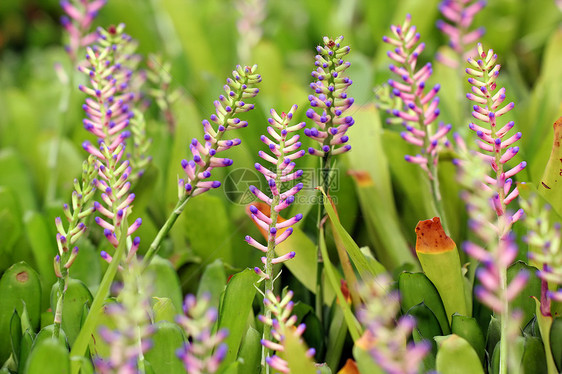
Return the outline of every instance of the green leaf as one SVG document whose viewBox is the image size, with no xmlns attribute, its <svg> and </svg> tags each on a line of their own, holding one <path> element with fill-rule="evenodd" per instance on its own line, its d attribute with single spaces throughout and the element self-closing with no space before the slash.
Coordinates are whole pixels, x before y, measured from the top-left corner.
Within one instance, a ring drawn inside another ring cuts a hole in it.
<svg viewBox="0 0 562 374">
<path fill-rule="evenodd" d="M 12 351 L 10 339 L 5 337 L 10 337 L 10 324 L 14 310 L 17 310 L 18 315 L 22 315 L 25 302 L 25 304 L 33 330 L 38 329 L 41 309 L 40 305 L 41 295 L 41 287 L 38 274 L 28 265 L 24 262 L 20 262 L 13 265 L 5 272 L 0 280 L 0 315 L 0 336 L 5 338 L 0 339 L 0 362 L 4 363 Z"/>
<path fill-rule="evenodd" d="M 550 342 L 551 342 L 550 334 L 553 323 L 553 318 L 550 316 L 544 316 L 541 311 L 541 303 L 537 298 L 533 297 L 536 305 L 536 309 L 535 312 L 540 332 L 544 346 L 546 358 L 547 368 L 549 374 L 554 374 L 558 373 L 558 372 L 551 348 Z"/>
<path fill-rule="evenodd" d="M 424 365 L 426 370 L 435 369 L 435 362 L 437 351 L 437 344 L 433 337 L 438 336 L 442 336 L 442 331 L 439 322 L 432 311 L 423 303 L 414 306 L 407 311 L 407 313 L 415 318 L 416 322 L 416 326 L 412 334 L 415 342 L 420 342 L 423 340 L 429 341 L 432 347 L 431 351 L 424 359 Z"/>
<path fill-rule="evenodd" d="M 536 307 L 532 297 L 540 298 L 541 292 L 541 281 L 536 274 L 537 274 L 538 269 L 532 266 L 530 266 L 521 261 L 517 261 L 508 268 L 507 273 L 507 279 L 508 283 L 521 271 L 525 271 L 530 275 L 527 283 L 523 289 L 510 303 L 510 308 L 522 310 L 523 316 L 521 327 L 522 329 L 534 316 Z"/>
<path fill-rule="evenodd" d="M 174 322 L 175 315 L 178 313 L 175 308 L 172 302 L 169 298 L 161 298 L 155 297 L 156 301 L 153 306 L 154 318 L 154 322 L 165 321 Z"/>
<path fill-rule="evenodd" d="M 188 201 L 184 213 L 184 224 L 183 229 L 189 240 L 194 254 L 200 257 L 203 263 L 211 262 L 219 258 L 225 262 L 234 265 L 238 265 L 234 255 L 231 250 L 231 242 L 233 239 L 233 229 L 223 200 L 216 196 L 209 194 L 204 194 Z"/>
<path fill-rule="evenodd" d="M 20 347 L 20 352 L 18 369 L 21 371 L 25 366 L 28 360 L 31 351 L 32 351 L 34 344 L 37 344 L 36 339 L 34 339 L 34 334 L 31 330 L 26 330 L 23 334 L 21 338 Z"/>
<path fill-rule="evenodd" d="M 323 201 L 324 207 L 335 229 L 336 233 L 341 239 L 346 250 L 358 271 L 363 281 L 366 281 L 373 278 L 378 274 L 384 273 L 386 270 L 382 264 L 367 261 L 366 257 L 362 254 L 360 249 L 351 236 L 345 230 L 340 223 L 338 218 L 333 208 L 324 191 L 322 191 L 324 197 Z"/>
<path fill-rule="evenodd" d="M 417 240 L 416 241 L 416 253 L 424 272 L 429 279 L 435 286 L 438 291 L 446 311 L 447 317 L 450 322 L 454 313 L 468 316 L 472 312 L 468 308 L 465 292 L 465 282 L 461 266 L 459 253 L 456 244 L 445 233 L 440 223 L 440 219 L 436 217 L 430 220 L 420 221 L 416 227 Z"/>
<path fill-rule="evenodd" d="M 562 317 L 558 317 L 553 320 L 550 331 L 550 345 L 552 356 L 557 367 L 559 372 L 562 372 Z"/>
<path fill-rule="evenodd" d="M 19 364 L 20 351 L 20 347 L 22 336 L 21 319 L 16 309 L 15 311 L 14 309 L 12 317 L 10 321 L 10 329 L 11 351 L 12 357 L 14 357 L 17 365 Z"/>
<path fill-rule="evenodd" d="M 13 191 L 17 191 L 18 208 L 16 217 L 21 217 L 21 211 L 33 210 L 36 209 L 36 199 L 32 189 L 33 183 L 32 183 L 28 169 L 19 155 L 11 149 L 4 149 L 0 151 L 0 170 L 3 170 L 0 174 L 0 186 Z"/>
<path fill-rule="evenodd" d="M 349 132 L 350 143 L 354 149 L 360 150 L 362 152 L 350 152 L 347 156 L 350 171 L 354 177 L 361 207 L 376 256 L 386 269 L 392 270 L 405 263 L 417 264 L 413 257 L 401 229 L 394 203 L 394 199 L 388 166 L 388 161 L 383 151 L 380 120 L 376 109 L 372 104 L 362 107 L 355 112 L 354 117 L 357 126 L 350 127 Z"/>
<path fill-rule="evenodd" d="M 34 344 L 39 344 L 39 342 L 43 340 L 50 339 L 53 337 L 54 328 L 54 324 L 51 324 L 41 329 L 35 338 Z M 66 334 L 63 329 L 59 330 L 59 335 L 58 339 L 60 343 L 65 345 L 66 347 L 67 345 L 67 339 Z"/>
<path fill-rule="evenodd" d="M 182 362 L 175 353 L 177 349 L 181 348 L 185 341 L 185 336 L 182 330 L 177 324 L 167 321 L 160 321 L 154 325 L 156 330 L 151 337 L 153 344 L 152 348 L 145 353 L 144 357 L 150 364 L 155 374 L 165 374 L 186 373 Z"/>
<path fill-rule="evenodd" d="M 51 374 L 66 374 L 70 373 L 70 364 L 69 353 L 64 344 L 62 344 L 58 341 L 53 339 L 46 339 L 40 341 L 34 345 L 24 369 L 23 374 L 32 374 L 36 373 Z"/>
<path fill-rule="evenodd" d="M 547 374 L 548 372 L 547 366 L 544 346 L 541 339 L 539 337 L 525 336 L 524 350 L 521 364 L 523 373 Z"/>
<path fill-rule="evenodd" d="M 400 274 L 398 282 L 401 299 L 401 305 L 402 313 L 406 313 L 410 309 L 418 304 L 422 303 L 431 310 L 439 322 L 443 334 L 447 335 L 451 332 L 443 304 L 437 290 L 424 273 L 416 273 L 404 272 Z"/>
<path fill-rule="evenodd" d="M 55 283 L 56 279 L 52 264 L 54 256 L 58 253 L 57 248 L 47 224 L 45 217 L 38 212 L 30 211 L 25 214 L 24 219 L 25 232 L 31 248 L 41 281 L 43 293 L 42 298 L 42 302 L 46 304 L 49 300 L 49 286 Z M 81 250 L 80 255 L 83 255 Z"/>
<path fill-rule="evenodd" d="M 16 195 L 12 190 L 0 185 L 0 236 L 2 237 L 2 241 L 0 241 L 0 253 L 4 256 L 12 252 L 13 248 L 20 236 L 22 231 L 21 214 L 21 207 Z"/>
<path fill-rule="evenodd" d="M 437 340 L 439 347 L 436 359 L 436 367 L 437 371 L 443 374 L 485 374 L 477 354 L 469 343 L 464 339 L 454 334 Z"/>
<path fill-rule="evenodd" d="M 202 275 L 197 292 L 197 298 L 199 299 L 204 294 L 210 295 L 210 301 L 209 306 L 218 309 L 220 297 L 226 287 L 227 279 L 223 263 L 221 259 L 217 259 L 206 267 Z"/>
<path fill-rule="evenodd" d="M 453 334 L 457 335 L 465 339 L 473 348 L 477 354 L 482 365 L 485 366 L 485 353 L 486 347 L 485 338 L 479 327 L 478 323 L 475 318 L 463 316 L 455 313 L 452 318 L 451 330 Z"/>
<path fill-rule="evenodd" d="M 247 331 L 247 318 L 252 310 L 252 304 L 256 291 L 254 284 L 258 281 L 259 277 L 252 269 L 247 269 L 232 276 L 225 289 L 220 308 L 218 324 L 219 329 L 227 329 L 229 333 L 228 337 L 224 341 L 229 347 L 221 368 L 223 368 L 236 360 L 241 342 Z"/>
<path fill-rule="evenodd" d="M 241 359 L 240 368 L 242 373 L 257 373 L 260 371 L 261 363 L 261 352 L 262 348 L 261 341 L 261 336 L 259 332 L 250 326 L 247 331 L 240 348 L 239 359 Z"/>
<path fill-rule="evenodd" d="M 70 347 L 73 345 L 81 329 L 82 325 L 81 321 L 84 305 L 90 306 L 93 300 L 93 298 L 87 286 L 80 280 L 69 278 L 66 286 L 67 288 L 65 293 L 63 302 L 62 319 L 61 325 L 67 336 Z M 58 282 L 53 285 L 51 292 L 51 308 L 54 314 L 56 311 L 56 307 L 59 296 L 59 285 Z"/>
<path fill-rule="evenodd" d="M 153 289 L 152 294 L 157 297 L 164 298 L 169 298 L 172 302 L 176 311 L 181 311 L 183 307 L 182 302 L 182 292 L 180 282 L 177 274 L 171 263 L 169 261 L 158 256 L 155 256 L 147 267 L 146 271 L 147 275 L 153 279 L 153 283 L 152 285 Z"/>
</svg>

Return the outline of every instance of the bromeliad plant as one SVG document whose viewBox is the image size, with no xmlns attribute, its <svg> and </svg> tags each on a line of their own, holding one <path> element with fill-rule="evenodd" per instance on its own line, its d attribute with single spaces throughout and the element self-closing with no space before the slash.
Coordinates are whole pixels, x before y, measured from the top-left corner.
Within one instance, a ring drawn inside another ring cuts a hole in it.
<svg viewBox="0 0 562 374">
<path fill-rule="evenodd" d="M 151 2 L 156 19 L 144 23 L 171 59 L 150 56 L 146 74 L 136 41 L 124 33 L 124 24 L 89 31 L 105 0 L 62 0 L 72 65 L 79 72 L 64 76 L 61 64 L 56 71 L 73 90 L 62 94 L 57 119 L 44 174 L 34 176 L 37 188 L 46 187 L 43 210 L 50 213 L 58 192 L 73 193 L 56 220 L 52 234 L 32 203 L 19 210 L 20 196 L 0 185 L 0 251 L 17 244 L 16 259 L 32 253 L 40 274 L 24 263 L 14 264 L 0 278 L 0 373 L 140 373 L 263 374 L 272 373 L 325 374 L 455 372 L 485 373 L 558 372 L 562 369 L 561 270 L 559 215 L 562 209 L 558 182 L 562 120 L 556 125 L 553 152 L 535 198 L 531 184 L 516 186 L 525 175 L 526 162 L 515 161 L 522 152 L 535 169 L 539 165 L 532 148 L 515 128 L 513 103 L 505 105 L 507 91 L 499 86 L 497 55 L 478 44 L 466 70 L 452 64 L 464 60 L 484 31 L 471 25 L 485 3 L 473 0 L 442 1 L 439 9 L 445 18 L 436 27 L 449 37 L 453 60 L 436 57 L 469 78 L 473 121 L 468 127 L 475 143 L 455 134 L 456 149 L 446 140 L 449 132 L 463 123 L 441 124 L 438 118 L 453 118 L 468 105 L 438 99 L 451 95 L 449 85 L 434 84 L 452 72 L 422 62 L 425 48 L 410 16 L 387 37 L 392 77 L 382 94 L 391 123 L 405 126 L 402 134 L 378 127 L 377 112 L 369 105 L 356 106 L 351 95 L 367 100 L 360 83 L 367 60 L 358 52 L 356 71 L 346 59 L 350 49 L 342 40 L 325 37 L 316 49 L 310 105 L 300 117 L 294 104 L 287 113 L 271 110 L 267 125 L 259 126 L 263 104 L 271 105 L 272 79 L 255 102 L 261 78 L 255 65 L 238 65 L 214 105 L 214 114 L 202 122 L 204 135 L 188 142 L 190 157 L 181 155 L 201 98 L 214 97 L 204 86 L 218 70 L 222 51 L 234 51 L 236 41 L 240 57 L 267 61 L 294 61 L 277 92 L 291 92 L 297 102 L 305 76 L 300 74 L 293 43 L 285 45 L 289 53 L 276 54 L 277 46 L 270 42 L 269 22 L 283 13 L 261 1 L 243 1 L 238 19 L 215 24 L 223 42 L 230 39 L 232 48 L 207 49 L 207 33 L 215 35 L 215 27 L 199 34 L 197 16 L 186 25 L 178 14 L 194 14 L 191 2 Z M 245 127 L 240 135 L 256 133 L 268 149 L 257 152 L 261 160 L 238 181 L 236 169 L 224 179 L 231 191 L 247 182 L 254 201 L 246 209 L 252 221 L 241 219 L 244 209 L 224 202 L 219 192 L 222 182 L 217 169 L 253 156 L 230 131 Z M 59 182 L 59 162 L 72 166 L 74 138 L 81 137 L 69 106 L 71 93 L 85 95 L 83 125 L 87 131 L 82 174 L 72 185 Z M 19 161 L 2 148 L 0 166 L 24 170 L 43 149 L 43 141 L 36 140 Z M 455 153 L 466 209 L 453 191 L 454 180 L 447 161 Z M 416 254 L 411 264 L 383 260 L 386 254 L 401 248 Z M 16 120 L 13 97 L 26 101 L 14 89 L 5 94 L 8 117 Z M 355 20 L 352 4 L 348 13 L 340 7 L 332 19 L 343 25 Z M 432 191 L 433 217 L 425 217 L 424 195 Z M 550 57 L 561 43 L 554 37 L 547 48 L 537 48 Z M 54 284 L 49 311 L 44 303 L 50 296 L 40 288 Z M 365 18 L 371 18 L 378 3 L 365 4 Z M 263 235 L 261 239 L 243 227 L 254 223 Z M 360 50 L 365 39 L 352 34 L 353 47 Z M 301 171 L 314 160 L 319 162 L 312 175 Z M 553 88 L 549 95 L 529 95 L 530 99 L 560 96 Z M 263 188 L 245 177 L 265 177 Z M 219 259 L 230 247 L 235 252 L 231 260 Z M 248 36 L 231 33 L 235 23 L 239 31 L 250 30 Z M 305 206 L 320 196 L 318 210 Z M 527 244 L 532 267 L 523 263 Z M 193 71 L 174 70 L 184 61 Z M 28 239 L 13 240 L 23 228 Z M 177 187 L 177 199 L 163 196 Z M 536 126 L 543 117 L 528 115 Z M 185 77 L 186 90 L 176 88 Z M 308 181 L 319 191 L 304 189 Z M 227 218 L 243 226 L 237 231 Z M 553 208 L 543 208 L 543 197 Z M 525 121 L 516 121 L 525 133 Z M 528 108 L 547 108 L 536 103 Z M 0 76 L 7 76 L 1 63 Z"/>
</svg>

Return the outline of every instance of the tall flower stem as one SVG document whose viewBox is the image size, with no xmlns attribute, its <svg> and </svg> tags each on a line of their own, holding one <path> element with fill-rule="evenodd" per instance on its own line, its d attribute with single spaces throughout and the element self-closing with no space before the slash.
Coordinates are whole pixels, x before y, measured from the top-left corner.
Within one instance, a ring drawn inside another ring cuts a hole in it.
<svg viewBox="0 0 562 374">
<path fill-rule="evenodd" d="M 319 45 L 316 49 L 318 53 L 315 57 L 316 70 L 312 71 L 312 76 L 317 80 L 310 85 L 315 94 L 308 97 L 312 108 L 306 112 L 307 117 L 313 120 L 318 128 L 305 129 L 305 135 L 317 141 L 320 149 L 316 149 L 312 147 L 308 150 L 310 154 L 321 158 L 319 178 L 323 189 L 328 195 L 331 182 L 332 164 L 332 156 L 350 151 L 351 146 L 345 144 L 349 139 L 345 134 L 348 128 L 355 123 L 351 116 L 344 116 L 344 112 L 353 104 L 354 99 L 348 96 L 346 90 L 353 82 L 343 74 L 350 65 L 350 62 L 344 61 L 343 57 L 349 53 L 351 47 L 340 45 L 344 38 L 341 36 L 334 40 L 327 37 L 323 38 L 324 47 Z M 318 317 L 323 322 L 323 287 L 322 276 L 324 267 L 322 254 L 320 250 L 320 240 L 324 235 L 323 221 L 325 214 L 322 202 L 323 196 L 319 191 L 318 196 L 319 203 L 317 220 L 318 238 L 315 309 Z M 319 108 L 322 113 L 317 113 L 313 108 Z"/>
<path fill-rule="evenodd" d="M 93 332 L 97 325 L 98 319 L 102 312 L 104 302 L 109 293 L 110 287 L 114 279 L 121 261 L 126 251 L 126 241 L 121 239 L 111 262 L 101 281 L 97 292 L 92 302 L 89 312 L 70 352 L 70 357 L 82 357 L 85 353 Z M 80 360 L 71 359 L 71 374 L 78 374 L 80 370 Z M 120 233 L 120 237 L 126 237 L 128 226 L 124 223 L 121 228 Z"/>
<path fill-rule="evenodd" d="M 234 162 L 230 159 L 214 157 L 220 152 L 240 144 L 241 139 L 223 140 L 224 135 L 227 131 L 248 126 L 246 122 L 237 118 L 237 114 L 252 110 L 255 105 L 246 103 L 242 100 L 255 97 L 260 90 L 254 86 L 261 81 L 261 76 L 255 73 L 258 65 L 242 67 L 238 65 L 233 73 L 234 80 L 229 78 L 224 88 L 227 96 L 221 95 L 214 103 L 216 113 L 210 116 L 211 121 L 218 125 L 216 131 L 208 121 L 204 119 L 203 124 L 205 133 L 203 145 L 197 139 L 193 139 L 190 146 L 190 150 L 193 155 L 192 161 L 182 160 L 182 167 L 187 175 L 187 179 L 179 179 L 178 184 L 178 202 L 151 244 L 141 264 L 146 267 L 157 253 L 163 241 L 185 208 L 190 199 L 211 189 L 220 187 L 221 183 L 217 181 L 205 181 L 211 177 L 212 168 L 229 166 Z"/>
</svg>

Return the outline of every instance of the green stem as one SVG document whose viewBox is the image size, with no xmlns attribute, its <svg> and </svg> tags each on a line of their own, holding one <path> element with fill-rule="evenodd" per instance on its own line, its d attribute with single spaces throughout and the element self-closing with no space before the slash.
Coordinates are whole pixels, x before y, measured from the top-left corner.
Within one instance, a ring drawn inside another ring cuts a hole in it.
<svg viewBox="0 0 562 374">
<path fill-rule="evenodd" d="M 508 326 L 509 312 L 509 303 L 505 291 L 502 300 L 502 304 L 503 314 L 500 320 L 500 351 L 499 370 L 499 374 L 507 374 L 508 370 L 508 352 L 509 348 L 508 343 L 508 336 L 509 330 Z M 504 266 L 504 268 L 500 269 L 500 282 L 502 289 L 507 290 L 507 270 Z"/>
<path fill-rule="evenodd" d="M 109 292 L 110 287 L 117 272 L 118 267 L 125 252 L 126 244 L 126 240 L 120 240 L 114 256 L 100 284 L 97 292 L 92 302 L 90 310 L 70 352 L 70 356 L 84 356 L 88 345 L 95 328 L 97 327 L 98 318 L 102 312 L 104 302 Z M 78 374 L 80 369 L 80 361 L 71 361 L 71 374 Z M 123 224 L 121 232 L 121 237 L 125 238 L 127 231 L 127 225 Z"/>
<path fill-rule="evenodd" d="M 53 338 L 58 339 L 60 332 L 62 321 L 62 313 L 65 293 L 68 276 L 68 272 L 65 268 L 65 272 L 62 277 L 58 279 L 58 292 L 57 303 L 55 311 L 54 321 Z"/>
</svg>

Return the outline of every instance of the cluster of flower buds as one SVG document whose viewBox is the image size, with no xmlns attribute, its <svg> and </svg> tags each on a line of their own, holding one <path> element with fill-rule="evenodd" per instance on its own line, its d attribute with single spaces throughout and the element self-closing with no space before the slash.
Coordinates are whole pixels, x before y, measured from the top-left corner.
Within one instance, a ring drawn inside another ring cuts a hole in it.
<svg viewBox="0 0 562 374">
<path fill-rule="evenodd" d="M 57 231 L 56 237 L 59 253 L 54 260 L 55 275 L 62 279 L 75 260 L 78 254 L 78 248 L 76 245 L 71 251 L 70 247 L 76 243 L 86 230 L 85 220 L 93 213 L 95 209 L 91 202 L 92 198 L 96 191 L 95 182 L 98 172 L 95 158 L 91 156 L 83 164 L 81 181 L 74 179 L 74 186 L 75 190 L 72 193 L 72 205 L 64 204 L 63 209 L 65 217 L 68 222 L 68 228 L 65 230 L 61 217 L 57 217 L 55 220 Z"/>
<path fill-rule="evenodd" d="M 139 110 L 133 108 L 133 117 L 130 123 L 130 131 L 132 135 L 132 152 L 128 155 L 128 159 L 131 161 L 132 173 L 130 176 L 132 182 L 134 182 L 143 175 L 146 169 L 152 161 L 152 156 L 148 156 L 148 150 L 152 143 L 152 139 L 147 137 L 146 128 L 146 124 L 144 116 Z"/>
<path fill-rule="evenodd" d="M 61 23 L 68 33 L 70 38 L 69 43 L 65 48 L 74 61 L 80 48 L 87 46 L 93 43 L 97 40 L 98 36 L 96 32 L 89 33 L 90 26 L 97 15 L 99 10 L 107 3 L 107 0 L 62 0 L 60 4 L 66 15 L 61 17 Z"/>
<path fill-rule="evenodd" d="M 483 27 L 471 31 L 469 30 L 475 15 L 485 7 L 487 1 L 481 0 L 443 0 L 439 7 L 440 12 L 448 21 L 438 20 L 436 27 L 449 38 L 449 46 L 457 56 L 456 60 L 442 53 L 437 54 L 436 59 L 440 62 L 452 68 L 458 68 L 460 61 L 463 61 L 474 53 L 474 48 L 467 51 L 467 46 L 471 46 L 484 35 L 485 31 Z"/>
<path fill-rule="evenodd" d="M 176 351 L 177 355 L 183 362 L 187 373 L 198 374 L 212 374 L 216 372 L 227 353 L 227 346 L 223 342 L 227 335 L 227 330 L 220 330 L 213 333 L 213 328 L 218 316 L 216 309 L 209 307 L 210 295 L 202 295 L 198 301 L 194 295 L 187 295 L 184 302 L 184 314 L 176 316 L 176 321 L 185 331 L 189 341 Z"/>
<path fill-rule="evenodd" d="M 274 258 L 275 253 L 274 249 L 294 232 L 291 226 L 302 219 L 302 214 L 298 214 L 292 218 L 278 223 L 278 214 L 293 203 L 295 199 L 294 195 L 303 188 L 303 183 L 298 183 L 283 193 L 282 184 L 286 182 L 291 182 L 302 176 L 302 170 L 295 170 L 295 160 L 305 155 L 305 151 L 300 149 L 299 135 L 291 134 L 305 127 L 304 121 L 293 126 L 289 125 L 298 106 L 293 105 L 288 113 L 277 114 L 275 110 L 270 111 L 272 118 L 268 119 L 270 126 L 266 127 L 270 138 L 262 134 L 261 139 L 269 148 L 271 155 L 259 150 L 259 156 L 273 166 L 273 170 L 256 163 L 255 168 L 264 175 L 272 195 L 272 198 L 254 186 L 250 186 L 250 192 L 271 208 L 268 216 L 254 205 L 250 206 L 251 217 L 257 225 L 268 233 L 268 245 L 263 245 L 248 235 L 245 239 L 250 245 L 265 253 L 267 257 L 262 257 L 265 269 L 255 268 L 256 273 L 264 279 L 271 279 L 272 265 L 283 262 L 294 257 L 296 252 L 290 252 L 282 256 Z"/>
<path fill-rule="evenodd" d="M 99 333 L 103 340 L 110 345 L 110 354 L 108 358 L 97 357 L 93 360 L 96 368 L 96 373 L 104 374 L 121 373 L 135 373 L 139 372 L 138 358 L 154 346 L 151 337 L 155 330 L 155 325 L 150 324 L 150 293 L 149 278 L 140 276 L 141 270 L 140 264 L 135 262 L 124 272 L 123 287 L 119 294 L 119 302 L 111 303 L 106 306 L 106 312 L 116 328 L 112 330 L 105 326 L 100 326 Z"/>
<path fill-rule="evenodd" d="M 433 128 L 433 124 L 440 114 L 439 106 L 439 98 L 436 96 L 441 86 L 437 84 L 426 92 L 426 82 L 432 73 L 432 66 L 430 62 L 415 71 L 419 56 L 425 48 L 425 43 L 419 43 L 420 34 L 416 32 L 416 26 L 411 25 L 411 17 L 409 13 L 401 26 L 391 25 L 392 37 L 383 36 L 383 41 L 394 46 L 394 50 L 387 52 L 388 57 L 397 63 L 397 65 L 390 65 L 390 71 L 399 77 L 400 81 L 389 79 L 388 84 L 392 89 L 393 96 L 401 98 L 403 104 L 401 108 L 392 110 L 392 114 L 401 120 L 407 131 L 401 133 L 402 138 L 409 143 L 421 148 L 421 153 L 414 156 L 406 155 L 405 160 L 409 162 L 419 164 L 428 174 L 431 179 L 438 177 L 430 170 L 437 165 L 440 146 L 450 146 L 446 136 L 451 129 L 451 125 L 439 124 L 437 128 Z"/>
<path fill-rule="evenodd" d="M 123 231 L 132 209 L 132 204 L 135 198 L 135 194 L 129 192 L 132 183 L 128 180 L 131 170 L 128 160 L 121 162 L 124 152 L 125 146 L 121 142 L 113 152 L 103 143 L 101 143 L 101 149 L 97 155 L 99 164 L 99 178 L 95 180 L 96 188 L 101 191 L 101 198 L 103 203 L 95 202 L 94 205 L 95 209 L 107 219 L 97 216 L 94 221 L 104 229 L 104 234 L 110 243 L 114 248 L 118 247 L 120 242 L 131 235 L 139 228 L 142 223 L 141 218 L 137 218 L 134 222 Z M 130 262 L 133 258 L 137 250 L 140 243 L 140 238 L 133 239 L 133 244 L 129 250 L 126 260 L 126 262 Z M 102 256 L 106 261 L 111 262 L 112 258 L 108 253 L 102 252 Z"/>
<path fill-rule="evenodd" d="M 492 199 L 493 205 L 498 217 L 503 216 L 507 205 L 518 196 L 519 192 L 511 178 L 526 167 L 525 161 L 506 171 L 504 170 L 505 164 L 513 158 L 519 151 L 519 147 L 512 145 L 521 138 L 521 132 L 517 132 L 511 136 L 505 137 L 514 126 L 514 121 L 509 121 L 501 127 L 498 123 L 498 118 L 509 112 L 514 106 L 513 102 L 501 107 L 506 97 L 505 88 L 497 89 L 496 80 L 499 74 L 500 66 L 496 64 L 497 56 L 492 49 L 485 53 L 482 46 L 479 42 L 477 47 L 478 57 L 467 59 L 471 66 L 465 70 L 470 77 L 467 81 L 472 85 L 471 92 L 467 94 L 467 98 L 476 103 L 473 107 L 472 116 L 481 122 L 483 126 L 473 123 L 469 123 L 469 128 L 474 131 L 479 139 L 477 143 L 480 149 L 487 153 L 477 152 L 478 156 L 490 164 L 494 176 L 486 176 L 484 187 L 494 191 L 495 193 Z M 509 218 L 506 227 L 501 236 L 508 233 L 512 223 L 516 222 L 523 214 L 523 210 L 519 210 Z"/>
<path fill-rule="evenodd" d="M 362 286 L 360 292 L 365 303 L 357 312 L 358 319 L 365 328 L 365 332 L 356 344 L 368 352 L 376 363 L 387 373 L 400 373 L 411 374 L 418 373 L 423 359 L 431 348 L 431 344 L 425 341 L 420 343 L 408 342 L 415 325 L 415 319 L 411 316 L 405 315 L 396 320 L 396 316 L 400 309 L 399 294 L 395 291 L 388 291 L 391 287 L 391 279 L 387 275 L 382 275 Z"/>
<path fill-rule="evenodd" d="M 168 127 L 169 131 L 172 135 L 175 131 L 176 121 L 171 107 L 178 99 L 182 94 L 179 89 L 172 89 L 170 86 L 172 79 L 170 72 L 171 70 L 171 66 L 170 62 L 166 61 L 159 55 L 149 54 L 146 61 L 148 69 L 146 73 L 147 79 L 151 86 L 146 92 L 152 97 L 163 115 Z"/>
<path fill-rule="evenodd" d="M 352 80 L 345 76 L 345 71 L 351 64 L 342 58 L 350 52 L 350 46 L 341 46 L 343 35 L 334 40 L 327 37 L 323 38 L 324 46 L 317 46 L 318 53 L 315 57 L 316 70 L 312 72 L 313 78 L 317 80 L 309 85 L 315 93 L 308 97 L 311 108 L 307 110 L 306 115 L 318 126 L 305 130 L 305 135 L 318 142 L 320 149 L 309 147 L 308 152 L 313 155 L 325 158 L 334 155 L 344 153 L 350 150 L 351 146 L 345 144 L 349 139 L 346 133 L 347 129 L 355 123 L 351 116 L 345 116 L 345 112 L 352 106 L 354 99 L 347 95 L 347 88 L 352 84 Z M 317 108 L 320 113 L 315 110 Z"/>
<path fill-rule="evenodd" d="M 242 67 L 239 64 L 233 74 L 234 79 L 228 78 L 224 88 L 226 95 L 220 95 L 218 100 L 214 102 L 216 113 L 210 116 L 211 121 L 218 126 L 216 131 L 208 120 L 203 120 L 204 132 L 204 143 L 200 143 L 197 139 L 193 139 L 190 145 L 190 150 L 193 156 L 192 161 L 182 160 L 181 165 L 186 174 L 187 179 L 180 179 L 178 183 L 178 192 L 180 200 L 185 199 L 190 196 L 196 196 L 207 191 L 212 188 L 218 188 L 222 184 L 218 181 L 210 181 L 212 168 L 229 166 L 233 163 L 232 159 L 215 157 L 220 152 L 241 144 L 241 139 L 232 139 L 223 140 L 224 132 L 245 127 L 249 124 L 237 118 L 238 114 L 254 109 L 254 104 L 247 104 L 244 100 L 255 97 L 260 90 L 254 86 L 261 81 L 261 76 L 255 73 L 258 65 Z"/>
<path fill-rule="evenodd" d="M 289 373 L 291 372 L 287 361 L 280 357 L 278 354 L 283 354 L 285 350 L 284 342 L 286 341 L 285 336 L 288 334 L 293 334 L 302 342 L 301 337 L 306 328 L 304 322 L 296 327 L 297 316 L 292 314 L 294 303 L 292 300 L 293 292 L 289 290 L 283 299 L 275 296 L 271 290 L 265 292 L 264 304 L 267 311 L 267 316 L 261 315 L 258 317 L 260 321 L 271 328 L 271 332 L 272 338 L 276 341 L 262 339 L 261 344 L 268 349 L 278 353 L 271 356 L 266 357 L 266 363 L 272 368 L 282 373 Z M 316 352 L 314 348 L 311 348 L 306 351 L 306 358 L 313 358 Z"/>
<path fill-rule="evenodd" d="M 467 254 L 484 265 L 477 270 L 476 275 L 481 285 L 476 287 L 474 291 L 477 297 L 496 312 L 505 315 L 507 303 L 517 296 L 526 284 L 529 274 L 522 270 L 508 285 L 506 280 L 506 288 L 502 286 L 502 276 L 517 257 L 517 247 L 514 241 L 513 235 L 509 229 L 511 225 L 508 215 L 497 216 L 496 212 L 490 203 L 497 194 L 488 188 L 483 188 L 483 179 L 487 174 L 488 167 L 485 161 L 477 157 L 468 157 L 461 165 L 461 171 L 459 181 L 465 188 L 461 195 L 466 204 L 469 217 L 468 223 L 470 230 L 476 234 L 483 246 L 470 242 L 464 242 L 462 248 Z"/>
<path fill-rule="evenodd" d="M 122 24 L 117 27 L 111 27 L 109 31 L 98 31 L 105 37 L 100 37 L 100 46 L 87 47 L 87 63 L 77 69 L 89 76 L 90 86 L 79 85 L 79 89 L 89 96 L 83 106 L 87 118 L 83 120 L 84 127 L 112 150 L 125 141 L 131 134 L 127 129 L 133 116 L 132 103 L 137 100 L 139 95 L 128 88 L 132 75 L 132 71 L 125 62 L 130 59 L 131 53 L 123 52 L 131 41 L 130 37 L 123 33 L 124 25 Z M 88 141 L 82 145 L 90 154 L 94 148 Z"/>
<path fill-rule="evenodd" d="M 551 315 L 550 310 L 551 300 L 562 302 L 562 245 L 561 226 L 559 222 L 553 223 L 551 218 L 552 208 L 548 205 L 543 206 L 537 196 L 532 196 L 528 199 L 521 199 L 521 205 L 526 213 L 524 223 L 528 230 L 524 240 L 530 246 L 529 259 L 540 269 L 537 274 L 542 281 L 541 306 L 541 311 L 543 315 Z"/>
</svg>

